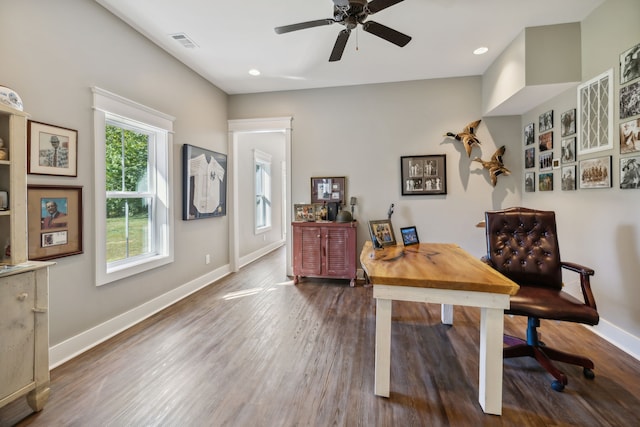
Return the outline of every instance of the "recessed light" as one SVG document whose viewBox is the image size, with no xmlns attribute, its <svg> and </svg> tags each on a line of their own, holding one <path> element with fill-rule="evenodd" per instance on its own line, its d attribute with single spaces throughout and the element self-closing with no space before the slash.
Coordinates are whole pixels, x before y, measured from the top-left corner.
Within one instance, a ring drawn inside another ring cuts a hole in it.
<svg viewBox="0 0 640 427">
<path fill-rule="evenodd" d="M 476 49 L 472 52 L 476 55 L 481 55 L 485 53 L 489 50 L 487 47 L 480 47 Z"/>
<path fill-rule="evenodd" d="M 255 69 L 250 69 L 249 72 L 250 75 L 255 76 L 259 76 L 261 74 L 259 70 Z"/>
</svg>

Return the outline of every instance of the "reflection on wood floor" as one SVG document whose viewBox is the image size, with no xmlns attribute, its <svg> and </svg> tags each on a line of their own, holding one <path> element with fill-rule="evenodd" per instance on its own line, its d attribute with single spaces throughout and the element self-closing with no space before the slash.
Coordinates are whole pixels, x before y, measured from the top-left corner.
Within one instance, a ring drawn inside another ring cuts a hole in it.
<svg viewBox="0 0 640 427">
<path fill-rule="evenodd" d="M 285 273 L 285 252 L 283 247 L 236 273 L 189 297 L 52 371 L 51 398 L 43 411 L 34 415 L 22 398 L 0 409 L 0 426 L 428 426 L 632 426 L 640 419 L 640 362 L 622 352 L 583 327 L 543 321 L 541 331 L 547 344 L 590 355 L 596 364 L 594 381 L 583 378 L 580 367 L 561 365 L 570 378 L 566 390 L 560 394 L 550 388 L 551 378 L 532 359 L 505 360 L 502 417 L 483 414 L 478 402 L 478 377 L 479 309 L 454 307 L 454 327 L 439 324 L 439 305 L 397 302 L 393 303 L 391 395 L 389 399 L 373 395 L 375 305 L 371 287 L 350 287 L 347 280 L 304 279 L 295 287 Z M 505 317 L 505 332 L 524 335 L 526 319 Z"/>
</svg>

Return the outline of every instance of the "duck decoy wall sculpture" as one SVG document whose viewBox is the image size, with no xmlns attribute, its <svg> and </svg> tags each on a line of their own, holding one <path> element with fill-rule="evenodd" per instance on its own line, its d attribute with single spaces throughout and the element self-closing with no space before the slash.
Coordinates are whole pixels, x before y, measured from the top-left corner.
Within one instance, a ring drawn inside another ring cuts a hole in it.
<svg viewBox="0 0 640 427">
<path fill-rule="evenodd" d="M 472 149 L 474 145 L 480 145 L 480 142 L 475 134 L 478 127 L 482 120 L 477 120 L 470 123 L 460 132 L 455 134 L 451 132 L 447 132 L 444 136 L 451 137 L 458 141 L 462 142 L 462 143 L 469 158 Z"/>
<path fill-rule="evenodd" d="M 478 162 L 482 164 L 483 168 L 489 170 L 490 179 L 493 186 L 495 187 L 497 182 L 497 177 L 500 175 L 509 175 L 510 171 L 504 166 L 503 160 L 503 156 L 505 152 L 505 146 L 501 146 L 493 155 L 490 161 L 485 161 L 478 157 L 476 157 L 472 160 Z"/>
</svg>

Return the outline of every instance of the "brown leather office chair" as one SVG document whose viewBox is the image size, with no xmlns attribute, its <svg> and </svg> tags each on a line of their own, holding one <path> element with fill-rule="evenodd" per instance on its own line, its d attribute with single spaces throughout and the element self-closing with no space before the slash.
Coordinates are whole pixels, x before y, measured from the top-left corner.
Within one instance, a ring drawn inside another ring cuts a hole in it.
<svg viewBox="0 0 640 427">
<path fill-rule="evenodd" d="M 504 358 L 527 356 L 534 357 L 555 379 L 552 383 L 552 388 L 557 391 L 562 391 L 568 382 L 566 375 L 553 365 L 552 360 L 582 366 L 585 378 L 594 379 L 593 362 L 587 358 L 563 352 L 547 347 L 539 339 L 537 329 L 540 325 L 540 319 L 549 319 L 595 325 L 600 321 L 590 284 L 590 276 L 595 273 L 592 269 L 573 263 L 561 261 L 557 239 L 555 215 L 554 211 L 542 211 L 519 207 L 497 211 L 485 212 L 485 225 L 487 248 L 487 255 L 482 259 L 501 273 L 520 285 L 520 289 L 517 294 L 511 297 L 510 308 L 504 313 L 528 317 L 527 340 L 504 335 L 504 342 L 510 346 L 504 349 Z M 562 291 L 562 267 L 579 274 L 584 302 Z"/>
</svg>

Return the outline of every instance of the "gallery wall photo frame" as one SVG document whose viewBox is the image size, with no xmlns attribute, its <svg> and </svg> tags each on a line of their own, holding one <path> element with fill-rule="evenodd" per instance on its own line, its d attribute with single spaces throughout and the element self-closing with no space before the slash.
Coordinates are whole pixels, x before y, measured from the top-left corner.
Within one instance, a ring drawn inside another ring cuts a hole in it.
<svg viewBox="0 0 640 427">
<path fill-rule="evenodd" d="M 33 174 L 77 177 L 78 141 L 78 131 L 76 130 L 31 120 L 27 120 L 27 173 Z"/>
<path fill-rule="evenodd" d="M 550 130 L 554 127 L 554 110 L 550 110 L 545 112 L 539 116 L 539 124 L 538 128 L 539 134 Z"/>
<path fill-rule="evenodd" d="M 437 155 L 427 155 L 401 156 L 401 195 L 442 195 L 447 194 L 446 169 L 446 154 L 439 154 Z"/>
<path fill-rule="evenodd" d="M 577 89 L 577 111 L 576 115 L 577 145 L 577 154 L 580 155 L 613 149 L 613 69 L 609 69 L 603 73 L 579 85 Z"/>
<path fill-rule="evenodd" d="M 553 181 L 554 173 L 552 172 L 548 172 L 544 173 L 540 173 L 538 177 L 539 178 L 538 183 L 538 187 L 540 192 L 547 191 L 553 191 Z"/>
<path fill-rule="evenodd" d="M 27 192 L 28 258 L 32 260 L 48 260 L 83 253 L 83 235 L 82 231 L 83 215 L 82 186 L 27 185 Z"/>
<path fill-rule="evenodd" d="M 385 247 L 389 246 L 393 246 L 397 245 L 394 233 L 392 224 L 390 218 L 385 220 L 373 220 L 369 221 L 370 234 L 373 240 L 374 247 L 377 246 Z"/>
<path fill-rule="evenodd" d="M 561 190 L 566 191 L 571 191 L 576 190 L 576 165 L 575 164 L 562 167 L 561 176 Z"/>
<path fill-rule="evenodd" d="M 533 121 L 532 123 L 529 123 L 524 127 L 523 132 L 524 145 L 530 145 L 534 143 L 535 141 L 535 129 Z"/>
<path fill-rule="evenodd" d="M 640 43 L 636 44 L 636 45 L 620 54 L 620 84 L 622 85 L 630 82 L 640 77 Z"/>
<path fill-rule="evenodd" d="M 525 192 L 535 192 L 535 188 L 536 176 L 535 172 L 525 172 Z"/>
<path fill-rule="evenodd" d="M 346 177 L 311 177 L 310 182 L 311 187 L 310 191 L 311 195 L 311 203 L 317 203 L 321 204 L 326 203 L 344 203 L 345 199 L 346 183 Z"/>
<path fill-rule="evenodd" d="M 183 220 L 192 220 L 213 217 L 226 216 L 227 174 L 227 155 L 210 150 L 188 144 L 184 144 L 182 148 L 183 178 L 183 188 L 182 192 L 183 204 Z"/>
<path fill-rule="evenodd" d="M 553 132 L 545 132 L 547 133 L 540 134 L 539 137 L 539 151 L 541 152 L 554 149 L 553 148 Z"/>
<path fill-rule="evenodd" d="M 572 163 L 576 161 L 576 137 L 569 137 L 561 139 L 561 163 Z"/>
<path fill-rule="evenodd" d="M 620 147 L 620 154 L 626 154 L 640 151 L 640 118 L 622 122 L 619 124 Z"/>
<path fill-rule="evenodd" d="M 633 156 L 627 157 L 620 158 L 620 189 L 636 189 L 640 188 L 640 156 Z"/>
<path fill-rule="evenodd" d="M 620 119 L 625 119 L 640 114 L 640 81 L 637 81 L 619 89 L 619 111 Z"/>
<path fill-rule="evenodd" d="M 611 188 L 612 184 L 612 156 L 604 156 L 601 157 L 583 160 L 580 160 L 578 174 L 580 183 L 579 188 L 584 189 L 607 188 Z"/>
<path fill-rule="evenodd" d="M 576 133 L 576 108 L 565 111 L 561 115 L 560 121 L 561 129 L 561 137 L 565 137 Z"/>
</svg>

